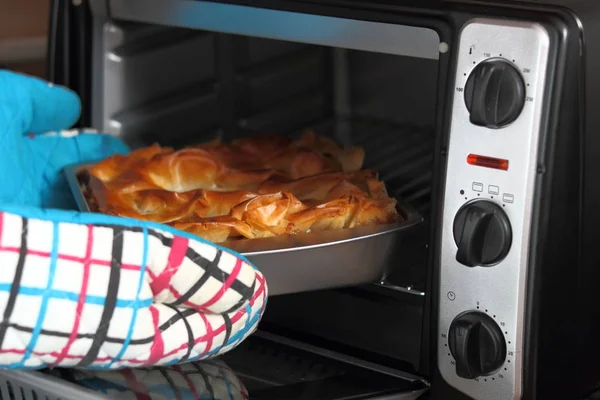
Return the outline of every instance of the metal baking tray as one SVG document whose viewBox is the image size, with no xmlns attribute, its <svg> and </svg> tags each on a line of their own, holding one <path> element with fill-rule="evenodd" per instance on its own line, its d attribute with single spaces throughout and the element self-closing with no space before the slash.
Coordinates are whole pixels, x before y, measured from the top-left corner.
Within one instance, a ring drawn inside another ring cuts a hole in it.
<svg viewBox="0 0 600 400">
<path fill-rule="evenodd" d="M 332 288 L 344 287 L 381 281 L 385 276 L 389 260 L 394 250 L 401 246 L 402 234 L 423 221 L 422 216 L 407 203 L 398 198 L 397 210 L 404 220 L 397 223 L 353 228 L 259 239 L 251 239 L 220 243 L 224 247 L 229 248 L 242 254 L 258 267 L 265 276 L 269 287 L 269 296 Z M 81 190 L 79 174 L 89 164 L 81 164 L 66 167 L 64 171 L 68 182 L 80 211 L 90 212 L 90 208 Z"/>
</svg>

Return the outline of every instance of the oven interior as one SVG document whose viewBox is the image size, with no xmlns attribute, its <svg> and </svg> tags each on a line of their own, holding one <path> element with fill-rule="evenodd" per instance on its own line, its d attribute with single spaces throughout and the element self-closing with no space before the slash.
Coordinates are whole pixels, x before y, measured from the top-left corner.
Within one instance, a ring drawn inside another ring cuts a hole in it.
<svg viewBox="0 0 600 400">
<path fill-rule="evenodd" d="M 297 134 L 309 128 L 334 138 L 343 145 L 363 146 L 366 155 L 365 167 L 377 169 L 389 192 L 409 203 L 424 216 L 424 222 L 410 232 L 392 257 L 387 276 L 370 285 L 271 297 L 259 332 L 269 338 L 254 336 L 223 358 L 240 374 L 252 393 L 269 393 L 276 398 L 286 392 L 265 392 L 266 388 L 284 390 L 312 381 L 329 382 L 350 376 L 358 364 L 376 366 L 364 369 L 378 372 L 378 378 L 362 378 L 363 385 L 390 388 L 397 384 L 398 376 L 408 377 L 427 376 L 428 318 L 426 288 L 436 114 L 439 60 L 394 55 L 235 35 L 135 23 L 113 21 L 103 24 L 94 37 L 94 66 L 92 92 L 92 126 L 118 136 L 134 147 L 157 143 L 178 147 L 219 137 L 226 140 L 259 133 Z M 323 355 L 303 347 L 302 343 L 339 355 L 338 360 L 325 365 Z"/>
</svg>

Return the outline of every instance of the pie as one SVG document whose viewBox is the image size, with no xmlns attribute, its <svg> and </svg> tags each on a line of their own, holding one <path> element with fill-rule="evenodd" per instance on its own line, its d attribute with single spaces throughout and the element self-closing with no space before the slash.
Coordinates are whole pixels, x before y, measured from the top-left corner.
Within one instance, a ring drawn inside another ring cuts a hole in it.
<svg viewBox="0 0 600 400">
<path fill-rule="evenodd" d="M 219 139 L 177 150 L 156 144 L 136 150 L 126 155 L 115 155 L 86 168 L 87 179 L 82 190 L 92 211 L 167 224 L 217 243 L 235 240 L 243 240 L 397 222 L 403 220 L 396 209 L 396 200 L 388 195 L 384 184 L 373 170 L 363 169 L 364 151 L 357 147 L 343 148 L 331 139 L 308 131 L 296 139 L 283 136 L 260 135 L 224 143 Z"/>
</svg>

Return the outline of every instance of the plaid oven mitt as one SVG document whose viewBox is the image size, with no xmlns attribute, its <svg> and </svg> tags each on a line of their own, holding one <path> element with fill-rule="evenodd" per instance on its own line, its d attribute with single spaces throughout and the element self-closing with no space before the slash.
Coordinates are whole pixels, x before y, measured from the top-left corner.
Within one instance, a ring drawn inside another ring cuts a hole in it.
<svg viewBox="0 0 600 400">
<path fill-rule="evenodd" d="M 254 331 L 266 306 L 267 290 L 263 275 L 241 255 L 165 225 L 103 215 L 70 211 L 76 207 L 61 169 L 70 164 L 97 161 L 117 152 L 126 153 L 128 148 L 113 136 L 65 130 L 77 120 L 80 110 L 79 98 L 73 92 L 37 79 L 0 70 L 0 263 L 0 368 L 41 368 L 57 366 L 97 369 L 167 365 L 209 358 L 232 349 Z"/>
</svg>

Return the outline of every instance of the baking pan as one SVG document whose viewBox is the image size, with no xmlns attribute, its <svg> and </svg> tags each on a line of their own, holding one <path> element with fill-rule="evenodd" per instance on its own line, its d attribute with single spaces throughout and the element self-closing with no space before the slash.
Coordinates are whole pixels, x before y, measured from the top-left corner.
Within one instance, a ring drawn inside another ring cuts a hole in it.
<svg viewBox="0 0 600 400">
<path fill-rule="evenodd" d="M 269 287 L 269 296 L 356 285 L 380 281 L 386 274 L 389 259 L 394 249 L 400 246 L 403 233 L 420 223 L 424 220 L 417 211 L 398 198 L 397 210 L 404 220 L 398 223 L 301 234 L 260 239 L 242 240 L 220 243 L 223 246 L 241 253 L 257 266 L 265 276 Z M 67 180 L 80 210 L 89 213 L 90 209 L 81 190 L 80 175 L 86 164 L 81 164 L 64 168 Z"/>
</svg>

